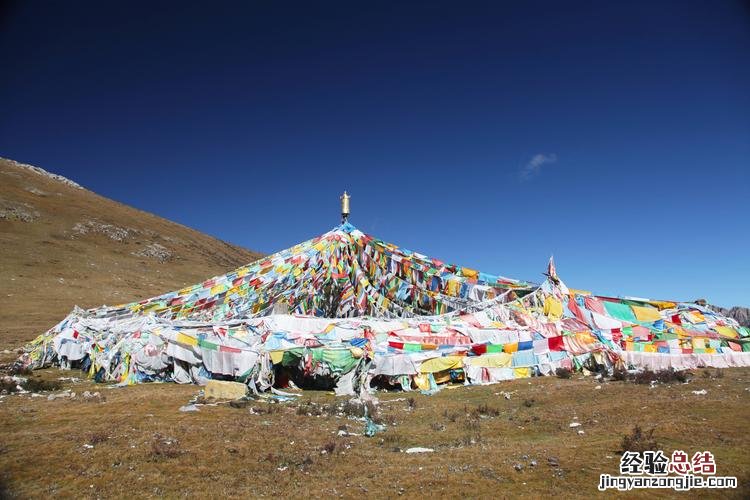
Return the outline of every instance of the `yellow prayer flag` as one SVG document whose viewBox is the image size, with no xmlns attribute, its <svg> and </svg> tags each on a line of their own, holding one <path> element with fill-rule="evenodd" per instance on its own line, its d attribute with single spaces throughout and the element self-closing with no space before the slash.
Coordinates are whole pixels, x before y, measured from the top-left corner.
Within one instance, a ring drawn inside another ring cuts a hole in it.
<svg viewBox="0 0 750 500">
<path fill-rule="evenodd" d="M 425 361 L 420 365 L 420 373 L 432 373 L 445 370 L 462 368 L 463 364 L 463 357 L 459 356 L 447 356 L 430 359 Z"/>
<path fill-rule="evenodd" d="M 281 362 L 283 358 L 284 351 L 278 350 L 276 351 L 270 351 L 270 357 L 273 364 L 277 364 Z"/>
<path fill-rule="evenodd" d="M 738 338 L 739 336 L 738 332 L 732 328 L 725 326 L 716 326 L 715 329 L 721 336 L 731 338 Z"/>
<path fill-rule="evenodd" d="M 190 336 L 183 333 L 177 333 L 176 340 L 179 344 L 180 343 L 193 346 L 197 346 L 199 341 L 195 338 Z"/>
<path fill-rule="evenodd" d="M 563 311 L 562 303 L 559 300 L 552 296 L 546 296 L 544 303 L 544 315 L 553 321 L 557 321 L 562 317 Z"/>
<path fill-rule="evenodd" d="M 633 311 L 637 320 L 645 322 L 654 322 L 663 319 L 659 313 L 658 309 L 651 307 L 645 307 L 632 305 L 631 308 Z"/>
</svg>

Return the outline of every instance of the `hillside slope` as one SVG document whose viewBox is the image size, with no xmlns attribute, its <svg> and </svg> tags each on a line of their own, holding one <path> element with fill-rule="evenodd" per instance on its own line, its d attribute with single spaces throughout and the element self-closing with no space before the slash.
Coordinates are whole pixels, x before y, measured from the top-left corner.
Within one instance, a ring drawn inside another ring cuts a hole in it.
<svg viewBox="0 0 750 500">
<path fill-rule="evenodd" d="M 81 187 L 69 180 L 37 168 L 4 159 L 0 159 L 0 319 L 0 349 L 13 348 L 35 337 L 63 318 L 76 304 L 85 308 L 107 304 L 112 305 L 145 298 L 204 280 L 255 260 L 262 255 L 216 239 L 189 228 L 103 197 Z"/>
</svg>

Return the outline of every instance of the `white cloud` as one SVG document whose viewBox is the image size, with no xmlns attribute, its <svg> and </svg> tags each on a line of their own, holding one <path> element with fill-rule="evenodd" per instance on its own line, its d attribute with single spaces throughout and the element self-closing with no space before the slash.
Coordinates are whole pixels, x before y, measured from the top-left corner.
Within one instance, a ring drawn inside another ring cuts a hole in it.
<svg viewBox="0 0 750 500">
<path fill-rule="evenodd" d="M 540 174 L 542 167 L 546 164 L 552 164 L 557 162 L 557 154 L 544 154 L 540 153 L 533 156 L 521 169 L 519 173 L 519 177 L 521 181 L 527 181 Z"/>
</svg>

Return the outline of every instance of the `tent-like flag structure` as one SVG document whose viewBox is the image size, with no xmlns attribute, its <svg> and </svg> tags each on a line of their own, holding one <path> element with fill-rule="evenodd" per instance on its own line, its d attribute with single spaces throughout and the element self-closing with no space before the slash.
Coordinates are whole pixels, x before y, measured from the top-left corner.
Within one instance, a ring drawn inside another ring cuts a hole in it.
<svg viewBox="0 0 750 500">
<path fill-rule="evenodd" d="M 632 298 L 601 297 L 568 288 L 560 279 L 551 260 L 543 284 L 514 280 L 453 265 L 386 243 L 344 223 L 325 234 L 205 282 L 139 302 L 88 310 L 74 309 L 64 320 L 27 346 L 24 363 L 35 368 L 54 364 L 80 367 L 98 380 L 125 384 L 149 381 L 200 383 L 213 378 L 244 381 L 257 391 L 289 384 L 335 387 L 337 394 L 352 394 L 376 384 L 428 391 L 448 381 L 479 384 L 554 373 L 559 368 L 600 371 L 623 365 L 653 369 L 750 366 L 750 331 L 733 320 L 695 304 Z"/>
</svg>

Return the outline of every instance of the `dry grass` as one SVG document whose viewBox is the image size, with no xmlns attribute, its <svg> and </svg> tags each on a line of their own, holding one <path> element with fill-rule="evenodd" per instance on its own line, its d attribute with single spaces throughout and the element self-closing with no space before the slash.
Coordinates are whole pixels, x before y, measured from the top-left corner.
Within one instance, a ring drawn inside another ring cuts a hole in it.
<svg viewBox="0 0 750 500">
<path fill-rule="evenodd" d="M 631 435 L 635 425 L 649 431 L 668 456 L 673 449 L 713 451 L 721 475 L 735 475 L 743 479 L 743 490 L 732 493 L 748 496 L 749 440 L 745 424 L 750 404 L 750 369 L 728 369 L 720 380 L 697 373 L 690 384 L 646 385 L 617 382 L 598 382 L 575 375 L 565 380 L 554 377 L 515 381 L 493 386 L 447 388 L 433 396 L 398 393 L 379 393 L 378 417 L 389 424 L 386 431 L 369 438 L 363 436 L 364 422 L 355 418 L 363 410 L 325 392 L 304 392 L 299 402 L 280 404 L 253 403 L 245 407 L 203 406 L 198 413 L 182 413 L 177 410 L 199 390 L 194 386 L 155 384 L 112 389 L 86 382 L 64 386 L 80 394 L 85 390 L 104 392 L 107 401 L 91 404 L 79 398 L 50 400 L 20 395 L 6 396 L 0 403 L 0 481 L 12 493 L 26 498 L 50 495 L 90 497 L 212 497 L 303 496 L 307 497 L 429 495 L 455 496 L 541 495 L 588 496 L 595 494 L 599 473 L 617 473 L 624 435 Z M 411 455 L 400 452 L 416 445 L 435 449 L 434 453 Z M 41 373 L 45 379 L 79 374 L 47 369 Z M 708 395 L 693 395 L 693 390 L 707 389 Z M 500 391 L 515 391 L 509 401 Z M 570 429 L 573 420 L 582 426 Z"/>
</svg>

